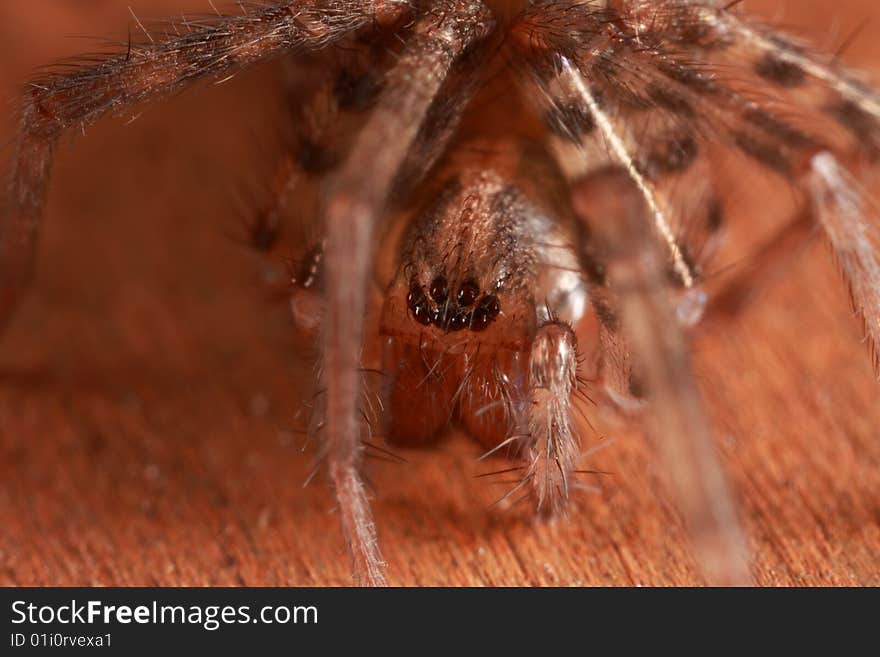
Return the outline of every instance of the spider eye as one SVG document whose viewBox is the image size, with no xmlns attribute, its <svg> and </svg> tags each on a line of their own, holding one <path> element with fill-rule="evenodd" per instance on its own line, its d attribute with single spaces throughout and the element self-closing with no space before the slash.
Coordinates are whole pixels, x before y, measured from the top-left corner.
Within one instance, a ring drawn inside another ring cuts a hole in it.
<svg viewBox="0 0 880 657">
<path fill-rule="evenodd" d="M 468 327 L 470 316 L 469 314 L 459 311 L 452 316 L 447 322 L 447 330 L 452 331 L 459 331 Z"/>
<path fill-rule="evenodd" d="M 447 301 L 448 295 L 448 283 L 444 276 L 438 276 L 432 281 L 429 291 L 432 298 L 437 304 L 443 304 Z"/>
<path fill-rule="evenodd" d="M 467 307 L 472 305 L 477 299 L 480 293 L 480 289 L 476 281 L 472 279 L 467 279 L 462 283 L 457 295 L 457 302 L 460 307 Z"/>
<path fill-rule="evenodd" d="M 497 297 L 493 295 L 487 295 L 479 303 L 473 314 L 470 327 L 474 331 L 480 331 L 485 330 L 500 313 L 500 304 Z"/>
<path fill-rule="evenodd" d="M 410 284 L 410 289 L 407 296 L 407 304 L 414 317 L 420 324 L 427 325 L 431 324 L 431 310 L 426 296 L 422 287 L 415 280 Z"/>
<path fill-rule="evenodd" d="M 414 277 L 411 281 L 406 299 L 408 308 L 416 321 L 425 326 L 433 324 L 447 332 L 457 332 L 466 329 L 476 332 L 484 331 L 500 315 L 500 304 L 496 295 L 489 295 L 479 298 L 479 285 L 472 279 L 468 279 L 462 284 L 451 305 L 446 305 L 450 295 L 447 278 L 437 275 L 426 289 Z M 467 309 L 476 303 L 476 307 L 471 310 Z"/>
</svg>

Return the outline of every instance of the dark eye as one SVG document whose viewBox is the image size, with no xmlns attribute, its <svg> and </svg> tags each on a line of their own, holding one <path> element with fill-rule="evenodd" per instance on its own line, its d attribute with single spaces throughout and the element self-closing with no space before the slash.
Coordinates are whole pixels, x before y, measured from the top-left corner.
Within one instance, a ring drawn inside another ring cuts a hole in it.
<svg viewBox="0 0 880 657">
<path fill-rule="evenodd" d="M 473 313 L 472 321 L 470 326 L 472 331 L 481 331 L 487 328 L 498 315 L 500 312 L 500 304 L 497 298 L 493 295 L 489 295 L 482 299 Z"/>
<path fill-rule="evenodd" d="M 468 279 L 462 283 L 457 296 L 458 306 L 465 307 L 471 306 L 475 302 L 479 295 L 480 289 L 477 283 L 472 279 Z"/>
<path fill-rule="evenodd" d="M 415 319 L 421 324 L 428 325 L 432 322 L 430 309 L 427 298 L 422 287 L 416 281 L 412 281 L 407 297 L 407 304 Z"/>
<path fill-rule="evenodd" d="M 432 298 L 437 304 L 444 304 L 448 297 L 448 283 L 444 276 L 438 276 L 432 281 L 429 291 Z"/>
<path fill-rule="evenodd" d="M 448 331 L 459 331 L 468 327 L 470 316 L 469 314 L 459 311 L 448 320 Z"/>
</svg>

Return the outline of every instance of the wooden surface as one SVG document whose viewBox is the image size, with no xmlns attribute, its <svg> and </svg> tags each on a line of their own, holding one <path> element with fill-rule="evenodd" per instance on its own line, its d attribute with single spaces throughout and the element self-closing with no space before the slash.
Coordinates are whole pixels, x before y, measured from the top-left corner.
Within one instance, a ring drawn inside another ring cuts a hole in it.
<svg viewBox="0 0 880 657">
<path fill-rule="evenodd" d="M 34 288 L 0 345 L 0 585 L 346 585 L 350 567 L 327 486 L 320 479 L 303 489 L 313 455 L 300 453 L 296 416 L 312 365 L 295 339 L 284 307 L 270 302 L 255 259 L 225 237 L 237 220 L 230 208 L 230 187 L 254 172 L 252 129 L 266 118 L 260 99 L 273 72 L 265 70 L 217 88 L 203 88 L 146 111 L 134 124 L 108 120 L 60 149 Z M 702 328 L 694 338 L 697 366 L 726 466 L 731 474 L 754 555 L 753 570 L 757 583 L 788 585 L 880 585 L 880 390 L 872 375 L 842 288 L 821 244 L 809 248 L 737 321 Z M 371 463 L 375 513 L 391 583 L 401 585 L 655 585 L 700 583 L 680 523 L 665 494 L 661 469 L 647 440 L 605 410 L 588 410 L 612 444 L 590 458 L 590 466 L 614 473 L 592 481 L 602 492 L 580 496 L 568 522 L 535 525 L 524 506 L 508 511 L 487 508 L 500 491 L 474 476 L 487 468 L 474 462 L 480 449 L 460 435 L 434 450 L 406 452 L 407 465 Z M 206 8 L 194 0 L 31 0 L 0 5 L 0 89 L 8 98 L 35 67 L 91 46 L 68 35 L 125 35 L 128 4 L 145 17 Z M 877 15 L 872 0 L 788 2 L 782 21 L 812 30 L 831 48 L 864 19 Z M 847 61 L 880 70 L 880 49 L 870 27 L 845 55 Z M 831 8 L 839 11 L 837 32 L 829 32 Z M 11 117 L 3 113 L 2 135 L 12 134 Z"/>
</svg>

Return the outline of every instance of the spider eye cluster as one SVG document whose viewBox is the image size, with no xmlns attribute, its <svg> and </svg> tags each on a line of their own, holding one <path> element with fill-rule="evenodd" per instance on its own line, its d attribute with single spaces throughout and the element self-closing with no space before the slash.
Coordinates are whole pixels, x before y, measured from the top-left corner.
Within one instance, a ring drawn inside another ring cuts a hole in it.
<svg viewBox="0 0 880 657">
<path fill-rule="evenodd" d="M 446 278 L 441 275 L 434 278 L 427 288 L 413 278 L 407 296 L 407 305 L 414 319 L 421 324 L 427 326 L 432 324 L 447 332 L 458 331 L 465 329 L 478 332 L 486 329 L 500 313 L 500 302 L 495 294 L 486 294 L 481 297 L 481 291 L 477 281 L 468 278 L 460 284 L 457 290 L 452 291 Z"/>
</svg>

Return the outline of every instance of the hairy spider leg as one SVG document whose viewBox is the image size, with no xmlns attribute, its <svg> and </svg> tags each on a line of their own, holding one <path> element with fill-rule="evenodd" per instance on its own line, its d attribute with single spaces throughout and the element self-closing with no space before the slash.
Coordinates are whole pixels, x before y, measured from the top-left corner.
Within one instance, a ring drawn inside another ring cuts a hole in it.
<svg viewBox="0 0 880 657">
<path fill-rule="evenodd" d="M 5 202 L 0 211 L 0 325 L 7 323 L 31 276 L 39 227 L 44 209 L 54 148 L 62 134 L 71 127 L 82 129 L 107 113 L 120 113 L 141 102 L 166 96 L 202 78 L 219 78 L 279 54 L 320 49 L 373 22 L 393 20 L 407 10 L 408 3 L 391 0 L 302 0 L 272 3 L 258 9 L 190 24 L 183 19 L 165 24 L 165 36 L 148 34 L 144 43 L 131 42 L 125 53 L 103 57 L 93 64 L 49 74 L 29 85 L 21 111 L 20 125 Z"/>
<path fill-rule="evenodd" d="M 651 213 L 640 196 L 629 193 L 631 182 L 625 171 L 616 168 L 600 179 L 585 180 L 577 193 L 590 195 L 597 192 L 611 195 L 618 199 L 617 211 L 603 216 L 591 224 L 595 240 L 604 254 L 609 288 L 615 291 L 614 313 L 619 319 L 623 339 L 632 352 L 649 406 L 652 432 L 699 561 L 709 582 L 723 585 L 741 585 L 749 582 L 748 555 L 731 494 L 718 459 L 699 391 L 692 375 L 688 345 L 669 299 L 664 273 L 663 249 L 650 227 Z"/>
<path fill-rule="evenodd" d="M 494 25 L 486 6 L 478 2 L 436 2 L 417 22 L 413 34 L 387 78 L 385 88 L 340 171 L 332 177 L 326 189 L 323 219 L 326 235 L 324 282 L 327 301 L 323 325 L 323 361 L 324 413 L 323 440 L 330 476 L 338 498 L 344 534 L 352 550 L 356 580 L 366 584 L 383 584 L 385 578 L 371 513 L 360 475 L 362 423 L 356 406 L 361 387 L 360 366 L 368 283 L 377 231 L 396 177 L 443 82 L 456 60 L 474 43 L 487 35 Z"/>
</svg>

